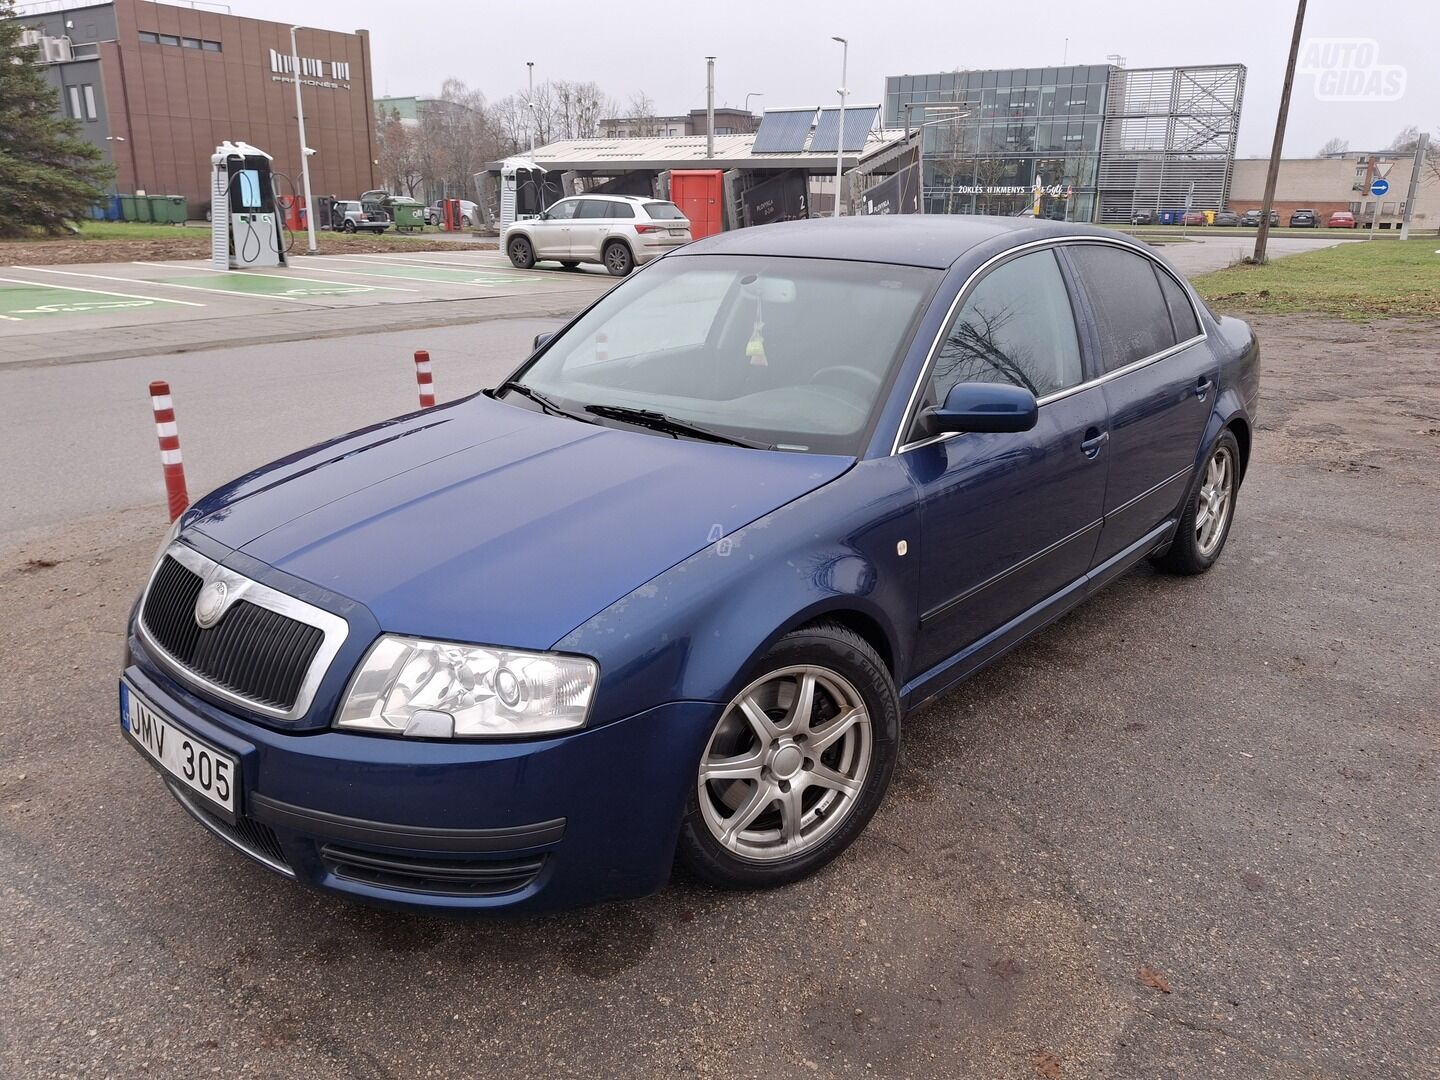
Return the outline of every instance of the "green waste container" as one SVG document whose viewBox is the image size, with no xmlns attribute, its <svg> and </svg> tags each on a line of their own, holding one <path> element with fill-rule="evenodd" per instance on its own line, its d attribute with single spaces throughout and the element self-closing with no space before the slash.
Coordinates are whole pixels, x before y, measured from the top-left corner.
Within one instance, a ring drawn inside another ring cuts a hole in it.
<svg viewBox="0 0 1440 1080">
<path fill-rule="evenodd" d="M 185 197 L 176 195 L 166 196 L 168 215 L 167 220 L 179 224 L 184 224 L 188 217 L 188 203 Z"/>
<path fill-rule="evenodd" d="M 423 204 L 415 200 L 405 199 L 395 199 L 390 201 L 388 208 L 391 212 L 397 229 L 423 229 L 425 225 L 424 212 L 425 208 Z"/>
<path fill-rule="evenodd" d="M 121 209 L 121 220 L 131 222 L 140 220 L 138 205 L 141 200 L 136 195 L 120 195 Z M 148 212 L 148 201 L 146 205 Z"/>
<path fill-rule="evenodd" d="M 150 214 L 149 220 L 159 223 L 165 223 L 170 221 L 170 208 L 167 196 L 159 195 L 147 196 Z"/>
</svg>

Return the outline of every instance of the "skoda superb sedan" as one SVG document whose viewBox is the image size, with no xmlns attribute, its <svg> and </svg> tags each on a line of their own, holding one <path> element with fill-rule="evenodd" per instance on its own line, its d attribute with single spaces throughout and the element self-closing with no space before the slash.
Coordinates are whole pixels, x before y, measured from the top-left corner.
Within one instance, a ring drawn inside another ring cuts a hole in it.
<svg viewBox="0 0 1440 1080">
<path fill-rule="evenodd" d="M 887 794 L 908 710 L 950 689 L 1144 558 L 1177 575 L 1207 571 L 1223 552 L 1249 456 L 1258 387 L 1258 345 L 1245 323 L 1213 315 L 1160 255 L 1118 233 L 1051 222 L 912 216 L 793 222 L 713 236 L 653 262 L 547 339 L 496 389 L 345 436 L 248 474 L 201 500 L 176 523 L 132 616 L 120 693 L 121 729 L 185 809 L 220 839 L 283 876 L 373 903 L 441 909 L 552 909 L 658 890 L 678 858 L 699 879 L 727 887 L 777 886 L 817 870 L 854 842 Z"/>
</svg>

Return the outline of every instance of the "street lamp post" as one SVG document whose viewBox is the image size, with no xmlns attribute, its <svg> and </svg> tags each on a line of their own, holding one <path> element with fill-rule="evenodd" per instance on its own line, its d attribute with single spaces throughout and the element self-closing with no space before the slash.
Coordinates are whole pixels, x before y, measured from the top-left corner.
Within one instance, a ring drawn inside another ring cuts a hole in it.
<svg viewBox="0 0 1440 1080">
<path fill-rule="evenodd" d="M 750 98 L 757 96 L 764 96 L 764 92 L 751 92 L 746 94 L 744 105 L 747 114 L 754 115 L 750 113 L 750 108 L 749 104 Z"/>
<path fill-rule="evenodd" d="M 530 150 L 533 157 L 536 147 L 535 107 L 533 93 L 534 84 L 533 79 L 534 61 L 527 62 L 528 78 L 527 108 L 528 112 L 530 133 Z"/>
<path fill-rule="evenodd" d="M 306 141 L 305 124 L 301 92 L 301 73 L 296 34 L 298 27 L 292 26 L 290 30 L 292 49 L 292 61 L 300 145 L 302 180 L 308 239 L 308 253 L 314 255 L 318 252 L 308 161 L 312 153 Z"/>
<path fill-rule="evenodd" d="M 839 99 L 839 129 L 837 135 L 836 176 L 836 190 L 833 217 L 840 216 L 841 193 L 843 174 L 843 143 L 845 111 L 847 71 L 848 63 L 848 39 L 838 36 L 832 36 L 832 40 L 842 44 L 842 76 L 841 85 L 838 89 Z"/>
</svg>

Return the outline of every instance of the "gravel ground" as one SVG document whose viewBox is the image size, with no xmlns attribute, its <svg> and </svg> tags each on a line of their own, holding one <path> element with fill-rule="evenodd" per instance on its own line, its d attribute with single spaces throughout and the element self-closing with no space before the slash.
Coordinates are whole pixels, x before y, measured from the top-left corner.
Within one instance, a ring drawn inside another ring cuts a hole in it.
<svg viewBox="0 0 1440 1080">
<path fill-rule="evenodd" d="M 907 719 L 903 763 L 887 803 L 852 852 L 814 879 L 775 893 L 722 895 L 682 881 L 651 899 L 534 921 L 466 922 L 375 912 L 302 890 L 233 855 L 191 823 L 116 730 L 114 681 L 124 618 L 162 531 L 154 505 L 70 522 L 0 550 L 0 707 L 0 900 L 0 1075 L 354 1077 L 535 1076 L 1412 1078 L 1440 1076 L 1435 1044 L 1440 897 L 1435 791 L 1440 758 L 1436 626 L 1440 621 L 1440 491 L 1435 468 L 1440 427 L 1440 324 L 1401 323 L 1361 326 L 1299 318 L 1258 320 L 1267 359 L 1264 416 L 1227 553 L 1210 575 L 1177 582 L 1141 568 L 956 692 Z"/>
</svg>

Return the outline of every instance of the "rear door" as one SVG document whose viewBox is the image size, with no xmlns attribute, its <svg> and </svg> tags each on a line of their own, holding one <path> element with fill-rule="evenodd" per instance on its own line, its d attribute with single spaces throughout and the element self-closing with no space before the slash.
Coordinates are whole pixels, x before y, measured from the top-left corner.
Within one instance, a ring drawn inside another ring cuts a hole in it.
<svg viewBox="0 0 1440 1080">
<path fill-rule="evenodd" d="M 1175 513 L 1190 482 L 1201 439 L 1215 398 L 1218 370 L 1190 295 L 1167 268 L 1135 249 L 1117 244 L 1081 243 L 1064 249 L 1087 298 L 1098 340 L 1101 380 L 1109 414 L 1110 468 L 1105 500 L 1105 522 L 1094 557 L 1097 566 L 1145 541 Z"/>
<path fill-rule="evenodd" d="M 576 259 L 598 260 L 604 240 L 616 223 L 612 211 L 629 209 L 607 200 L 590 198 L 579 200 L 579 205 L 570 227 L 570 255 Z"/>
<path fill-rule="evenodd" d="M 978 281 L 945 333 L 918 404 L 922 407 L 940 402 L 958 382 L 1009 382 L 1032 391 L 1040 404 L 1037 426 L 1020 433 L 965 433 L 921 441 L 900 451 L 919 493 L 921 512 L 920 644 L 916 666 L 925 671 L 1068 590 L 1082 587 L 1100 529 L 1108 458 L 1104 436 L 1106 410 L 1103 389 L 1086 378 L 1070 292 L 1053 249 L 1045 248 L 1002 261 Z"/>
</svg>

